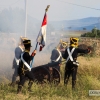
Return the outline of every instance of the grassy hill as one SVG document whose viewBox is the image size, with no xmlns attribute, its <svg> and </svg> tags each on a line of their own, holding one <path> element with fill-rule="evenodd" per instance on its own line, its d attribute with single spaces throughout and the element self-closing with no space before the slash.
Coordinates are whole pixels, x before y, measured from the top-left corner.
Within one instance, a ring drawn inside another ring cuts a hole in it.
<svg viewBox="0 0 100 100">
<path fill-rule="evenodd" d="M 47 84 L 41 85 L 34 83 L 32 88 L 33 92 L 31 93 L 30 94 L 27 90 L 27 82 L 26 82 L 22 92 L 22 94 L 16 94 L 17 89 L 17 85 L 16 84 L 15 88 L 11 87 L 7 85 L 10 82 L 0 83 L 0 100 L 100 100 L 100 97 L 98 96 L 89 96 L 89 90 L 99 90 L 100 88 L 100 57 L 90 57 L 88 56 L 84 57 L 80 56 L 78 59 L 79 63 L 80 61 L 80 66 L 78 68 L 77 79 L 76 90 L 72 92 L 71 85 L 71 77 L 68 84 L 68 86 L 64 86 L 63 84 L 63 80 L 64 68 L 65 64 L 63 63 L 61 67 L 61 81 L 59 85 L 57 86 L 52 85 L 54 84 Z"/>
</svg>

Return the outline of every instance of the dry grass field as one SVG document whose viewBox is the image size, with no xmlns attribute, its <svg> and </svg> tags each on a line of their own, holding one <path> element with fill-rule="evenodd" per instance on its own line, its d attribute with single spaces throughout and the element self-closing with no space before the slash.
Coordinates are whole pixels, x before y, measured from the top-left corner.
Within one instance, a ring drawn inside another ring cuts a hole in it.
<svg viewBox="0 0 100 100">
<path fill-rule="evenodd" d="M 89 96 L 89 90 L 100 90 L 100 56 L 96 56 L 90 57 L 89 55 L 81 56 L 78 57 L 78 61 L 80 62 L 80 66 L 78 67 L 77 78 L 76 90 L 74 91 L 72 91 L 71 86 L 71 77 L 68 84 L 68 86 L 64 86 L 63 82 L 65 63 L 63 62 L 61 66 L 61 73 L 60 71 L 61 76 L 61 80 L 59 85 L 57 86 L 52 85 L 54 84 L 46 84 L 42 85 L 34 83 L 32 87 L 33 92 L 31 92 L 31 93 L 27 91 L 27 81 L 25 84 L 23 89 L 22 94 L 16 94 L 17 88 L 17 84 L 14 88 L 7 85 L 11 82 L 11 78 L 13 73 L 12 65 L 12 61 L 14 57 L 14 53 L 15 45 L 12 41 L 9 35 L 9 40 L 8 37 L 3 35 L 5 37 L 1 38 L 0 39 L 1 43 L 2 42 L 0 46 L 0 100 L 100 100 L 100 96 Z M 39 65 L 46 64 L 49 62 L 50 62 L 50 58 L 51 50 L 48 49 L 47 48 L 50 43 L 54 42 L 54 43 L 53 46 L 57 46 L 55 44 L 59 43 L 57 42 L 59 41 L 52 41 L 49 39 L 46 46 L 41 53 L 37 51 L 36 57 L 34 59 L 33 67 L 35 67 Z M 71 36 L 80 36 L 81 31 L 77 35 L 72 32 L 73 33 L 69 34 Z M 35 47 L 33 45 L 32 51 Z M 67 36 L 69 36 L 68 35 L 66 32 Z M 16 37 L 14 36 L 13 36 L 14 38 Z M 18 41 L 18 36 L 17 39 Z M 76 33 L 78 33 L 77 31 Z M 47 52 L 46 50 L 47 49 Z"/>
<path fill-rule="evenodd" d="M 89 96 L 89 90 L 99 90 L 100 88 L 100 57 L 91 57 L 87 56 L 85 57 L 81 56 L 77 58 L 80 63 L 80 66 L 78 67 L 77 78 L 76 90 L 74 91 L 71 90 L 71 77 L 68 84 L 69 85 L 65 86 L 63 84 L 64 68 L 65 64 L 63 63 L 62 62 L 61 69 L 61 81 L 59 85 L 57 86 L 52 85 L 54 84 L 47 84 L 41 85 L 34 83 L 32 87 L 33 92 L 29 93 L 27 90 L 27 81 L 25 84 L 23 89 L 22 94 L 16 94 L 17 86 L 16 84 L 15 88 L 11 87 L 7 85 L 9 82 L 4 83 L 3 81 L 0 85 L 0 100 L 100 100 L 100 97 L 98 96 Z"/>
</svg>

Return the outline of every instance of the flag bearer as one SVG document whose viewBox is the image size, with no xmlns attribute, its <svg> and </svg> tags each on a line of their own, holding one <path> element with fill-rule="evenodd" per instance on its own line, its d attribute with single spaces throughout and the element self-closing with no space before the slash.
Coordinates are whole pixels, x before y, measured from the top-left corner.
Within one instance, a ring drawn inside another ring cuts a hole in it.
<svg viewBox="0 0 100 100">
<path fill-rule="evenodd" d="M 29 84 L 28 90 L 30 91 L 31 90 L 31 86 L 32 86 L 34 80 L 34 76 L 32 72 L 31 71 L 30 62 L 35 55 L 36 54 L 36 50 L 35 49 L 31 55 L 29 54 L 31 47 L 31 40 L 26 40 L 24 41 L 23 42 L 25 49 L 25 50 L 21 55 L 21 59 L 19 65 L 19 70 L 18 70 L 20 78 L 20 83 L 19 81 L 18 86 L 17 93 L 20 93 L 25 82 L 27 78 L 31 81 L 29 83 L 28 86 Z"/>
<path fill-rule="evenodd" d="M 76 80 L 77 71 L 79 63 L 78 63 L 77 59 L 78 53 L 88 53 L 91 51 L 88 49 L 85 50 L 78 48 L 78 40 L 80 39 L 72 37 L 70 39 L 70 46 L 66 49 L 64 54 L 63 57 L 65 59 L 66 59 L 65 73 L 64 76 L 64 85 L 67 85 L 70 75 L 72 75 L 72 89 L 74 89 L 75 88 Z"/>
</svg>

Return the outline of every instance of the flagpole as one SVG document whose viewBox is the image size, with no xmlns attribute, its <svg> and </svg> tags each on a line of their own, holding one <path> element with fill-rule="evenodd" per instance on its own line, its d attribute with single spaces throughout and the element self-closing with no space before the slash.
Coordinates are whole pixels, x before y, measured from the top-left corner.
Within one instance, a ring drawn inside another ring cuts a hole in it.
<svg viewBox="0 0 100 100">
<path fill-rule="evenodd" d="M 26 38 L 27 28 L 27 0 L 25 0 L 25 36 Z"/>
<path fill-rule="evenodd" d="M 36 44 L 35 50 L 37 50 L 38 42 Z"/>
<path fill-rule="evenodd" d="M 47 12 L 49 7 L 51 6 L 49 5 L 48 4 L 45 10 L 45 14 Z M 34 58 L 33 56 L 33 58 L 30 66 L 32 69 L 32 65 Z M 36 51 L 37 49 L 38 43 L 37 41 L 35 48 Z"/>
</svg>

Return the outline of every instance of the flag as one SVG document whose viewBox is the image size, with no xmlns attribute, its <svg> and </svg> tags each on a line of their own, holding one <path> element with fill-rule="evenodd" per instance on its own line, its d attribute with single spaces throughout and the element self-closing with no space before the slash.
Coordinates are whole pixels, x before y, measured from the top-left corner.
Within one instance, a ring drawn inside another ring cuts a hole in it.
<svg viewBox="0 0 100 100">
<path fill-rule="evenodd" d="M 41 28 L 38 35 L 37 40 L 38 44 L 39 42 L 40 47 L 39 51 L 42 51 L 42 48 L 45 46 L 46 42 L 46 33 L 47 21 L 47 16 L 46 11 L 45 13 L 41 27 Z"/>
</svg>

